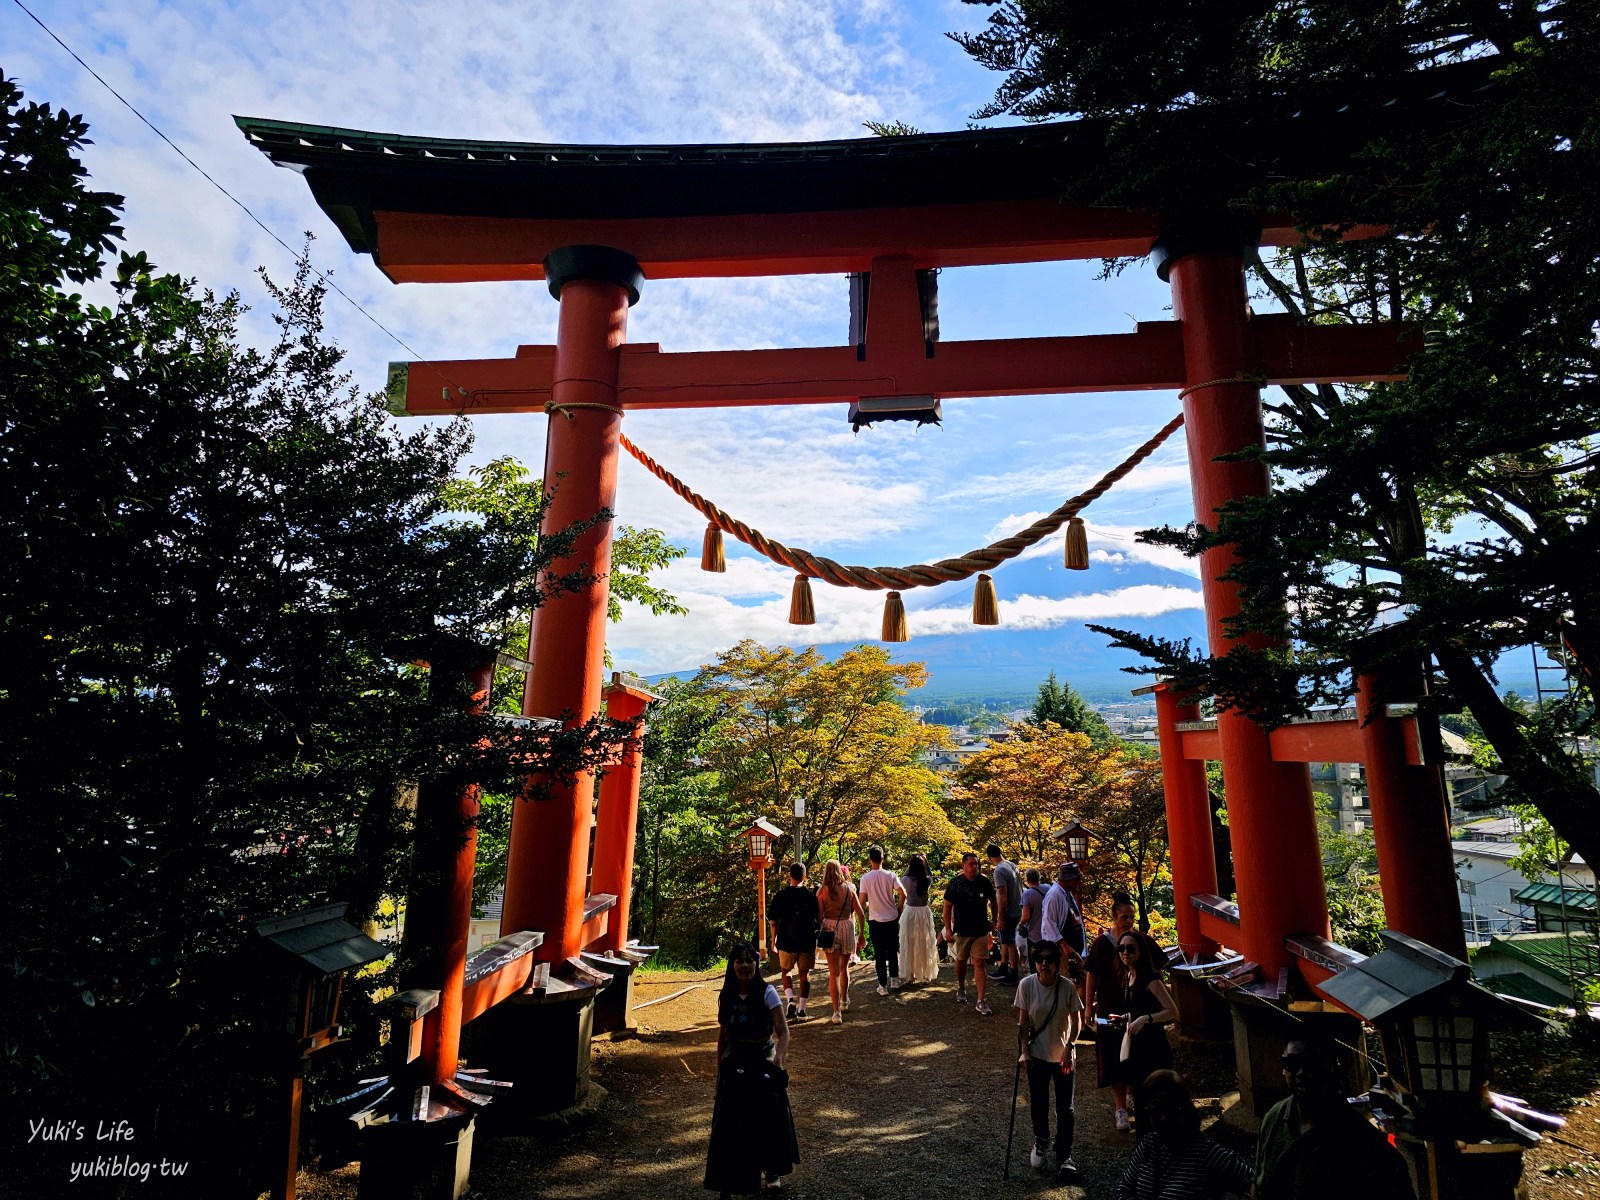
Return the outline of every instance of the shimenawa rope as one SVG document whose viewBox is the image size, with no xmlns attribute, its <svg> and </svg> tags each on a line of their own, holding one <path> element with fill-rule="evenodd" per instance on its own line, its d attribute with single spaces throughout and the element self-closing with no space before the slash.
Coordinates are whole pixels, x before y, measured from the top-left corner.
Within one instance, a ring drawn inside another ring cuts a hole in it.
<svg viewBox="0 0 1600 1200">
<path fill-rule="evenodd" d="M 620 444 L 638 461 L 712 523 L 772 560 L 805 575 L 836 585 L 868 590 L 908 589 L 962 580 L 1009 560 L 1056 531 L 1111 488 L 1152 453 L 1184 422 L 1181 413 L 1095 484 L 1017 534 L 956 558 L 903 567 L 871 567 L 847 565 L 777 542 L 720 509 L 693 490 L 622 435 Z"/>
</svg>

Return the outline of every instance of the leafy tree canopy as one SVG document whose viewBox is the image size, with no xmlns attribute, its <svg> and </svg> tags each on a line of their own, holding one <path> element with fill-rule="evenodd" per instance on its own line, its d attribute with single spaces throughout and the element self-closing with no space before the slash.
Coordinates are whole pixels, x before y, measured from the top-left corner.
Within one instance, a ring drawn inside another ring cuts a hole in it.
<svg viewBox="0 0 1600 1200">
<path fill-rule="evenodd" d="M 251 922 L 331 900 L 353 900 L 357 920 L 406 887 L 406 782 L 506 784 L 531 768 L 558 778 L 603 760 L 617 734 L 593 726 L 538 738 L 476 716 L 424 669 L 492 656 L 509 621 L 582 578 L 548 571 L 576 530 L 530 543 L 512 514 L 451 518 L 444 495 L 470 437 L 463 422 L 398 431 L 376 398 L 357 393 L 321 333 L 322 292 L 304 262 L 288 285 L 266 284 L 278 336 L 260 350 L 240 340 L 238 299 L 204 293 L 124 252 L 108 267 L 109 304 L 95 305 L 62 285 L 99 279 L 116 244 L 118 197 L 89 190 L 76 154 L 88 131 L 81 120 L 23 100 L 17 85 L 0 77 L 0 593 L 0 795 L 7 812 L 0 922 L 8 985 L 0 992 L 3 1092 L 33 1114 L 129 1115 L 144 1146 L 169 1144 L 193 1164 L 190 1180 L 203 1195 L 258 1195 L 276 1137 L 272 1079 L 286 1051 L 282 982 L 253 945 Z M 360 1025 L 369 1003 L 359 984 L 346 989 L 346 1012 Z"/>
<path fill-rule="evenodd" d="M 859 646 L 828 662 L 815 650 L 767 649 L 747 640 L 725 651 L 690 680 L 668 680 L 651 712 L 645 741 L 635 888 L 637 931 L 658 943 L 669 958 L 698 965 L 710 959 L 735 930 L 748 936 L 756 921 L 752 881 L 740 833 L 754 817 L 764 816 L 785 830 L 769 885 L 781 888 L 799 831 L 802 857 L 809 867 L 831 857 L 859 866 L 870 844 L 883 844 L 895 866 L 919 850 L 936 866 L 968 841 L 944 810 L 944 782 L 920 760 L 924 751 L 950 744 L 942 726 L 921 723 L 903 704 L 904 694 L 926 679 L 921 664 L 894 664 L 880 647 Z M 796 796 L 806 799 L 806 815 L 797 832 L 793 809 Z"/>
<path fill-rule="evenodd" d="M 1271 209 L 1299 214 L 1309 241 L 1258 265 L 1259 299 L 1315 322 L 1419 320 L 1429 337 L 1406 382 L 1355 387 L 1285 387 L 1268 409 L 1273 496 L 1232 505 L 1216 525 L 1149 535 L 1195 552 L 1224 541 L 1238 546 L 1247 608 L 1234 631 L 1270 634 L 1283 649 L 1243 649 L 1209 661 L 1186 644 L 1110 633 L 1198 690 L 1278 724 L 1317 702 L 1344 700 L 1357 672 L 1381 677 L 1386 700 L 1469 708 L 1517 790 L 1587 859 L 1600 855 L 1600 792 L 1573 748 L 1591 726 L 1600 647 L 1594 628 L 1599 573 L 1573 566 L 1596 561 L 1600 412 L 1595 314 L 1600 311 L 1600 200 L 1590 182 L 1600 168 L 1600 126 L 1586 81 L 1600 40 L 1600 16 L 1592 5 L 1547 2 L 1284 5 L 1267 0 L 1166 4 L 1138 15 L 1049 0 L 1006 0 L 966 48 L 1006 76 L 990 110 L 1038 118 L 1078 115 L 1103 120 L 1108 152 L 1067 185 L 1078 202 L 1156 204 L 1175 217 Z M 1574 664 L 1574 699 L 1525 717 L 1500 701 L 1491 668 L 1501 651 L 1530 643 L 1562 645 Z M 1378 109 L 1345 147 L 1314 143 L 1273 182 L 1261 162 L 1289 153 L 1280 123 L 1385 95 L 1413 97 L 1427 118 L 1386 124 Z M 1341 239 L 1354 224 L 1379 236 Z M 1426 107 L 1437 86 L 1454 101 Z"/>
<path fill-rule="evenodd" d="M 1138 899 L 1142 918 L 1146 916 L 1166 873 L 1167 851 L 1165 809 L 1158 762 L 1126 751 L 1112 739 L 1100 741 L 1047 720 L 1012 725 L 1013 736 L 973 755 L 958 771 L 952 797 L 953 814 L 973 830 L 977 845 L 996 840 L 1019 862 L 1049 868 L 1062 859 L 1065 848 L 1051 835 L 1076 819 L 1093 832 L 1090 869 L 1086 872 L 1085 898 L 1100 901 L 1116 890 L 1126 890 Z"/>
<path fill-rule="evenodd" d="M 895 664 L 880 646 L 857 646 L 829 662 L 813 648 L 798 652 L 788 648 L 768 649 L 747 640 L 721 654 L 695 677 L 695 688 L 714 698 L 722 715 L 702 749 L 703 762 L 718 775 L 719 785 L 751 816 L 765 815 L 786 829 L 793 824 L 793 799 L 802 795 L 806 801 L 802 854 L 808 864 L 834 854 L 850 862 L 874 842 L 905 853 L 915 850 L 947 851 L 961 844 L 961 832 L 949 823 L 940 804 L 943 790 L 939 777 L 920 760 L 924 751 L 949 745 L 944 728 L 919 722 L 900 701 L 906 692 L 924 684 L 927 670 L 920 664 Z"/>
<path fill-rule="evenodd" d="M 1030 723 L 1041 726 L 1052 722 L 1063 729 L 1084 734 L 1097 744 L 1116 739 L 1115 735 L 1102 717 L 1075 690 L 1069 683 L 1060 683 L 1053 670 L 1040 686 L 1033 707 Z"/>
</svg>

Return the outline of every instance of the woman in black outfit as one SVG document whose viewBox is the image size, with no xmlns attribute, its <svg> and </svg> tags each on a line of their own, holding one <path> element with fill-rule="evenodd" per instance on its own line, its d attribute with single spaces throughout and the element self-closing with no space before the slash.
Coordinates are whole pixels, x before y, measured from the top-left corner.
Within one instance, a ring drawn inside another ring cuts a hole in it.
<svg viewBox="0 0 1600 1200">
<path fill-rule="evenodd" d="M 1172 1067 L 1172 1055 L 1164 1027 L 1177 1019 L 1176 1007 L 1155 966 L 1146 957 L 1144 939 L 1135 930 L 1120 934 L 1117 943 L 1118 964 L 1116 974 L 1128 1008 L 1120 1024 L 1125 1036 L 1119 1048 L 1118 1077 L 1133 1089 L 1136 1102 L 1143 1107 L 1137 1091 L 1152 1072 Z"/>
<path fill-rule="evenodd" d="M 800 1157 L 787 1091 L 787 1075 L 784 1066 L 790 1036 L 778 991 L 760 977 L 757 948 L 749 942 L 738 942 L 732 950 L 718 1004 L 718 1073 L 704 1187 L 723 1196 L 779 1190 L 778 1178 L 790 1173 Z"/>
</svg>

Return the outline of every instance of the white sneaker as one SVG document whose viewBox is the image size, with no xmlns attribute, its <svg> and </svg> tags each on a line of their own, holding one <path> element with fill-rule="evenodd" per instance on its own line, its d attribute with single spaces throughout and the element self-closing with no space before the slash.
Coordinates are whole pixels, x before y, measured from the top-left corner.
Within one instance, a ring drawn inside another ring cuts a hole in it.
<svg viewBox="0 0 1600 1200">
<path fill-rule="evenodd" d="M 966 990 L 962 988 L 958 988 L 955 997 L 956 1004 L 965 1004 L 967 1000 Z"/>
<path fill-rule="evenodd" d="M 1130 1128 L 1129 1116 L 1127 1110 L 1119 1107 L 1115 1112 L 1115 1127 L 1118 1132 L 1128 1132 Z"/>
<path fill-rule="evenodd" d="M 900 989 L 904 986 L 904 980 L 898 977 L 894 977 L 889 980 L 888 989 L 891 991 L 896 991 Z"/>
<path fill-rule="evenodd" d="M 1043 1142 L 1035 1142 L 1030 1150 L 1029 1157 L 1030 1166 L 1035 1169 L 1042 1169 L 1046 1162 L 1046 1148 Z"/>
<path fill-rule="evenodd" d="M 850 1008 L 850 997 L 846 995 L 842 1003 L 842 1011 L 848 1012 Z"/>
<path fill-rule="evenodd" d="M 889 993 L 889 988 L 886 986 L 881 984 L 876 987 L 876 994 L 880 996 L 887 996 Z"/>
</svg>

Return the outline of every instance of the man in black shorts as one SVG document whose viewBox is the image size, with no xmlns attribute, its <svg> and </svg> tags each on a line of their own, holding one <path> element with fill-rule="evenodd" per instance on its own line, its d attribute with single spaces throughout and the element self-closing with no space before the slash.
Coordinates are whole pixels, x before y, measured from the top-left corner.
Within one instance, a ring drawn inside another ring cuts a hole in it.
<svg viewBox="0 0 1600 1200">
<path fill-rule="evenodd" d="M 968 962 L 972 962 L 977 996 L 974 1011 L 986 1017 L 993 1014 L 986 1001 L 986 963 L 994 914 L 995 891 L 992 882 L 979 872 L 977 853 L 968 851 L 962 858 L 962 871 L 951 880 L 944 893 L 943 932 L 946 940 L 954 945 L 956 953 L 956 1003 L 966 1003 L 965 979 Z"/>
<path fill-rule="evenodd" d="M 802 1021 L 808 1018 L 809 977 L 814 961 L 819 912 L 815 891 L 805 886 L 806 867 L 797 860 L 790 867 L 790 883 L 778 892 L 768 909 L 769 955 L 773 953 L 774 943 L 780 968 L 782 989 L 787 1006 L 786 1018 L 793 1021 Z M 791 972 L 797 975 L 798 1005 L 795 991 L 791 986 Z"/>
</svg>

